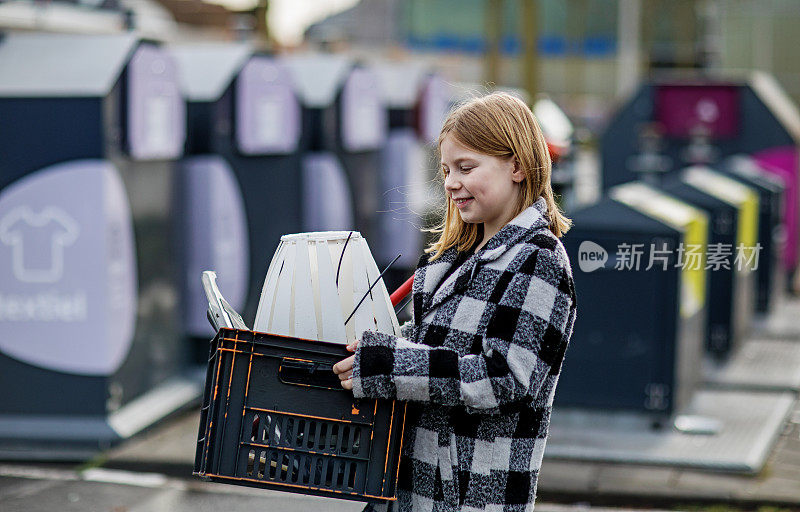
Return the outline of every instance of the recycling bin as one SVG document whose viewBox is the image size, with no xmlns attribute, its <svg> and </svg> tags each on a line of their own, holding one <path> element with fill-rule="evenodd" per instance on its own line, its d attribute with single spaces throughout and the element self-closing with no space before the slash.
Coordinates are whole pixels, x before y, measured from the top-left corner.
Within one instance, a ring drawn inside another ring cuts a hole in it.
<svg viewBox="0 0 800 512">
<path fill-rule="evenodd" d="M 741 212 L 738 204 L 732 204 L 717 190 L 697 186 L 697 179 L 684 179 L 680 174 L 665 181 L 660 188 L 665 192 L 706 212 L 709 217 L 709 254 L 707 259 L 708 275 L 708 318 L 706 323 L 705 344 L 707 352 L 718 359 L 726 358 L 740 345 L 744 338 L 751 319 L 753 307 L 753 278 L 749 265 L 744 264 L 742 257 L 750 256 L 750 252 L 737 251 L 737 246 L 742 240 L 742 230 L 738 227 L 752 221 L 753 211 Z"/>
<path fill-rule="evenodd" d="M 640 177 L 636 166 L 641 157 L 637 134 L 652 127 L 662 135 L 661 160 L 664 173 L 676 172 L 691 164 L 715 164 L 729 156 L 743 153 L 751 156 L 770 173 L 784 180 L 787 187 L 783 213 L 786 237 L 782 258 L 782 272 L 787 275 L 786 282 L 791 291 L 800 259 L 800 212 L 797 205 L 800 175 L 798 152 L 800 145 L 800 115 L 789 97 L 772 76 L 761 72 L 752 72 L 745 75 L 720 76 L 661 74 L 646 81 L 614 115 L 600 141 L 603 190 Z"/>
<path fill-rule="evenodd" d="M 752 188 L 758 193 L 759 201 L 758 241 L 762 247 L 757 272 L 756 283 L 755 310 L 758 314 L 767 315 L 778 298 L 778 293 L 785 289 L 785 275 L 779 271 L 782 245 L 785 239 L 785 226 L 783 222 L 785 183 L 779 177 L 768 172 L 753 159 L 745 155 L 735 155 L 728 158 L 718 166 L 728 176 Z"/>
<path fill-rule="evenodd" d="M 373 72 L 344 55 L 330 54 L 298 54 L 281 57 L 280 62 L 288 68 L 301 102 L 303 121 L 302 139 L 304 188 L 304 231 L 350 230 L 355 229 L 371 242 L 375 236 L 379 201 L 379 181 L 380 151 L 384 145 L 388 126 L 386 108 L 382 101 L 377 78 Z"/>
<path fill-rule="evenodd" d="M 249 325 L 253 325 L 265 273 L 274 250 L 283 234 L 302 230 L 303 186 L 300 145 L 302 123 L 300 107 L 287 70 L 273 57 L 255 52 L 245 43 L 194 43 L 171 46 L 170 50 L 179 65 L 182 91 L 188 103 L 186 157 L 181 164 L 184 258 L 187 263 L 183 278 L 184 295 L 187 306 L 184 323 L 187 334 L 196 339 L 197 352 L 203 360 L 207 355 L 208 340 L 214 335 L 205 319 L 206 301 L 200 282 L 201 270 L 216 270 L 220 289 Z"/>
<path fill-rule="evenodd" d="M 378 77 L 383 100 L 388 108 L 388 136 L 380 155 L 377 226 L 373 251 L 379 266 L 383 269 L 399 255 L 401 256 L 383 276 L 389 290 L 395 290 L 413 273 L 423 248 L 422 226 L 426 207 L 425 198 L 427 184 L 435 177 L 428 175 L 431 166 L 428 162 L 450 104 L 449 90 L 441 77 L 430 70 L 426 65 L 415 62 L 379 62 L 370 67 Z"/>
<path fill-rule="evenodd" d="M 575 190 L 576 163 L 573 148 L 574 126 L 560 106 L 547 96 L 541 96 L 533 103 L 532 110 L 545 138 L 552 162 L 551 183 L 556 199 L 563 210 L 571 211 L 576 203 Z"/>
<path fill-rule="evenodd" d="M 662 421 L 687 404 L 701 379 L 706 301 L 704 258 L 707 242 L 708 216 L 700 210 L 668 196 L 641 182 L 634 182 L 616 188 L 611 195 L 590 206 L 574 211 L 571 215 L 574 225 L 562 239 L 573 266 L 575 286 L 579 296 L 597 298 L 584 301 L 574 327 L 567 370 L 561 376 L 555 403 L 557 407 L 601 408 L 641 413 Z M 609 290 L 619 291 L 609 297 Z"/>
<path fill-rule="evenodd" d="M 173 242 L 173 201 L 174 160 L 183 154 L 185 105 L 179 91 L 176 68 L 170 56 L 154 43 L 140 41 L 132 35 L 79 35 L 24 33 L 7 35 L 0 44 L 0 68 L 13 71 L 0 74 L 0 256 L 0 327 L 7 333 L 0 341 L 0 455 L 9 458 L 82 458 L 130 436 L 200 397 L 201 383 L 187 376 L 187 351 L 178 333 L 177 264 Z"/>
</svg>

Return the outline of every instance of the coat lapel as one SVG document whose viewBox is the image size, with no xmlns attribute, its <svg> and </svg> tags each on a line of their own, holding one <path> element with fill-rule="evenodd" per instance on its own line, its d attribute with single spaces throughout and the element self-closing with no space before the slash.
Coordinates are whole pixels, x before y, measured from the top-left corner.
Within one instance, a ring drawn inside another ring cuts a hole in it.
<svg viewBox="0 0 800 512">
<path fill-rule="evenodd" d="M 421 293 L 420 301 L 421 311 L 428 312 L 442 303 L 456 293 L 465 290 L 477 271 L 480 265 L 496 260 L 511 248 L 537 230 L 548 226 L 549 222 L 545 219 L 546 205 L 544 198 L 540 197 L 535 203 L 522 212 L 495 234 L 479 252 L 471 256 L 440 285 L 441 278 L 452 265 L 457 256 L 456 248 L 450 248 L 436 261 L 426 266 L 419 287 L 415 276 L 413 291 L 415 295 Z M 418 302 L 415 296 L 414 306 L 416 309 Z M 415 315 L 415 317 L 421 319 L 423 315 Z"/>
<path fill-rule="evenodd" d="M 431 301 L 426 310 L 433 309 L 443 302 L 457 291 L 463 289 L 470 280 L 477 268 L 478 254 L 473 254 L 441 284 L 439 285 L 431 299 Z"/>
<path fill-rule="evenodd" d="M 435 262 L 428 262 L 427 257 L 423 257 L 415 272 L 412 290 L 414 311 L 424 311 L 430 308 L 431 300 L 443 277 L 455 262 L 457 256 L 457 252 L 455 248 L 449 248 Z M 416 324 L 421 320 L 421 315 L 415 315 Z"/>
</svg>

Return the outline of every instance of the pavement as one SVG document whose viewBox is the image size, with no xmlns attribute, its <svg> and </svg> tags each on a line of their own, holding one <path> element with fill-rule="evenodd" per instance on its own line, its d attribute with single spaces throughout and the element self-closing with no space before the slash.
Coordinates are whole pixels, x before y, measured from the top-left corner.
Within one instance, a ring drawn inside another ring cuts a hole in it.
<svg viewBox="0 0 800 512">
<path fill-rule="evenodd" d="M 99 468 L 77 469 L 50 466 L 12 465 L 0 465 L 0 509 L 4 512 L 84 512 L 88 511 L 111 512 L 228 512 L 257 510 L 261 512 L 277 511 L 294 512 L 313 510 L 336 512 L 360 511 L 364 505 L 360 503 L 204 482 L 196 479 L 177 478 L 158 473 L 137 472 Z M 547 503 L 540 500 L 536 506 L 537 512 L 627 512 L 655 510 L 651 508 L 627 508 L 593 507 L 586 503 Z"/>
<path fill-rule="evenodd" d="M 297 495 L 204 482 L 197 479 L 169 477 L 161 473 L 125 471 L 94 468 L 80 470 L 55 467 L 0 465 L 0 508 L 3 512 L 72 511 L 143 512 L 211 512 L 248 510 L 294 512 L 317 510 L 344 512 L 361 510 L 362 505 L 345 501 Z"/>
</svg>

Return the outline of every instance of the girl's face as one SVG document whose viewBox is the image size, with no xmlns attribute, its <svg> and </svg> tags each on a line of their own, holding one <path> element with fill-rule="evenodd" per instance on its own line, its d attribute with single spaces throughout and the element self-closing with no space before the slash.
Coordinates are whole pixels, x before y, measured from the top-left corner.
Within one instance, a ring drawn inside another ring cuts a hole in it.
<svg viewBox="0 0 800 512">
<path fill-rule="evenodd" d="M 520 192 L 519 184 L 524 178 L 524 173 L 518 169 L 515 158 L 505 159 L 472 151 L 455 140 L 451 135 L 447 135 L 442 141 L 440 149 L 442 166 L 445 173 L 445 190 L 449 200 L 454 201 L 464 222 L 469 223 L 484 223 L 484 238 L 491 237 L 511 219 L 516 209 Z"/>
</svg>

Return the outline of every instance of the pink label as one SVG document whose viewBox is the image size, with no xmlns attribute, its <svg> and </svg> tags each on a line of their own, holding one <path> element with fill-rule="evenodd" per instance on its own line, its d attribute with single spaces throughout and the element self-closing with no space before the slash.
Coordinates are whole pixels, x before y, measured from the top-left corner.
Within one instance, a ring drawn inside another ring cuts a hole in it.
<svg viewBox="0 0 800 512">
<path fill-rule="evenodd" d="M 738 90 L 732 86 L 667 85 L 656 88 L 655 108 L 656 120 L 663 125 L 666 136 L 688 138 L 696 127 L 703 126 L 711 137 L 718 138 L 732 138 L 738 134 L 740 119 Z"/>
</svg>

